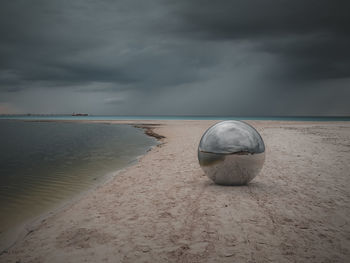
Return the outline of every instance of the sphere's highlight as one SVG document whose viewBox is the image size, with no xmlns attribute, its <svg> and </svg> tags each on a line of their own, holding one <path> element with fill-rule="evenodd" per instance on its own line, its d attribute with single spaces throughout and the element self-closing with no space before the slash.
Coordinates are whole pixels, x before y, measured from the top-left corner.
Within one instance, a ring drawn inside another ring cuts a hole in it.
<svg viewBox="0 0 350 263">
<path fill-rule="evenodd" d="M 258 132 L 253 127 L 246 123 L 241 121 L 222 121 L 209 128 L 203 135 L 198 147 L 198 154 L 199 164 L 207 176 L 217 184 L 224 185 L 243 185 L 248 183 L 261 171 L 265 158 L 265 146 L 263 140 Z"/>
</svg>

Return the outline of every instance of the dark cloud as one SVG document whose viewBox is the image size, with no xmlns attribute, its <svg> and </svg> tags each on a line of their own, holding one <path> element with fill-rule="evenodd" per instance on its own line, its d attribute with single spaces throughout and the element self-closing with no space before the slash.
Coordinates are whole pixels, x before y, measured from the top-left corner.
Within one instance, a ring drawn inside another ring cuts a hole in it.
<svg viewBox="0 0 350 263">
<path fill-rule="evenodd" d="M 278 1 L 229 0 L 217 1 L 196 0 L 186 1 L 136 0 L 102 1 L 14 0 L 2 2 L 0 10 L 0 94 L 2 101 L 28 111 L 87 111 L 92 113 L 145 114 L 222 114 L 226 115 L 285 114 L 350 114 L 349 106 L 344 102 L 350 75 L 350 19 L 347 13 L 350 6 L 347 1 L 314 0 Z M 57 103 L 39 103 L 37 96 L 50 100 L 54 96 Z M 332 94 L 332 100 L 340 103 L 323 104 L 327 95 Z"/>
<path fill-rule="evenodd" d="M 215 41 L 224 40 L 233 40 L 237 41 L 248 40 L 256 44 L 256 49 L 272 53 L 280 56 L 281 62 L 287 67 L 286 74 L 294 78 L 318 79 L 323 78 L 341 78 L 350 76 L 350 51 L 348 47 L 350 43 L 350 17 L 348 13 L 350 6 L 348 1 L 313 0 L 307 1 L 298 0 L 294 1 L 282 1 L 266 0 L 262 1 L 246 0 L 232 1 L 228 0 L 220 1 L 209 1 L 196 0 L 188 1 L 177 10 L 184 19 L 183 30 L 188 36 Z"/>
<path fill-rule="evenodd" d="M 293 1 L 283 0 L 278 1 L 272 0 L 257 1 L 253 0 L 224 0 L 215 2 L 207 0 L 195 0 L 191 1 L 183 1 L 184 4 L 179 6 L 178 13 L 183 16 L 186 21 L 186 29 L 210 37 L 219 38 L 227 38 L 231 39 L 276 37 L 294 35 L 312 34 L 316 32 L 329 32 L 342 35 L 348 35 L 350 30 L 348 11 L 350 5 L 348 1 L 342 0 L 336 2 L 328 0 L 311 0 L 307 1 L 297 0 Z"/>
<path fill-rule="evenodd" d="M 143 4 L 138 1 L 102 1 L 94 2 L 76 1 L 72 3 L 68 1 L 34 1 L 30 4 L 24 1 L 13 1 L 4 5 L 0 14 L 2 20 L 0 31 L 2 38 L 2 46 L 0 50 L 0 69 L 17 75 L 18 84 L 24 88 L 33 85 L 44 85 L 48 87 L 82 85 L 92 82 L 109 82 L 121 84 L 133 84 L 135 88 L 157 88 L 191 82 L 197 78 L 197 65 L 205 66 L 207 58 L 197 54 L 196 47 L 189 47 L 193 52 L 186 51 L 187 47 L 180 43 L 175 43 L 153 33 L 153 28 L 157 27 L 157 20 L 165 19 L 166 14 L 161 11 L 161 5 L 156 6 L 156 1 Z"/>
</svg>

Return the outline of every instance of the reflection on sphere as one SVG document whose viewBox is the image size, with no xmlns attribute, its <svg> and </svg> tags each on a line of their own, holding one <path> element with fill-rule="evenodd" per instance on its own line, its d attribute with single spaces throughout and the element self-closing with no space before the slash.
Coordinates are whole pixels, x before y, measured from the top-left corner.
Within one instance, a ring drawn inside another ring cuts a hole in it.
<svg viewBox="0 0 350 263">
<path fill-rule="evenodd" d="M 217 184 L 226 185 L 244 185 L 251 181 L 260 171 L 263 165 L 265 158 L 265 145 L 259 133 L 251 126 L 245 122 L 237 121 L 222 121 L 209 128 L 203 135 L 199 144 L 198 153 L 199 164 L 207 176 Z"/>
</svg>

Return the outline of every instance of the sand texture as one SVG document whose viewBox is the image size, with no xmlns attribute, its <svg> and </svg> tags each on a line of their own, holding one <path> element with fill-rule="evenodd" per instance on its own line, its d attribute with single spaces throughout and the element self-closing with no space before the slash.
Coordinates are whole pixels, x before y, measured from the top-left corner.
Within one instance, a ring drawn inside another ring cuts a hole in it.
<svg viewBox="0 0 350 263">
<path fill-rule="evenodd" d="M 0 262 L 196 262 L 350 262 L 350 123 L 322 123 L 262 121 L 250 122 L 261 133 L 266 145 L 266 160 L 263 170 L 248 186 L 234 187 L 216 186 L 204 175 L 197 162 L 197 147 L 202 133 L 216 121 L 152 121 L 162 125 L 154 127 L 154 132 L 167 137 L 162 139 L 163 143 L 141 158 L 138 163 L 128 168 L 103 185 L 83 196 L 78 200 L 40 222 L 33 230 L 0 256 Z"/>
</svg>

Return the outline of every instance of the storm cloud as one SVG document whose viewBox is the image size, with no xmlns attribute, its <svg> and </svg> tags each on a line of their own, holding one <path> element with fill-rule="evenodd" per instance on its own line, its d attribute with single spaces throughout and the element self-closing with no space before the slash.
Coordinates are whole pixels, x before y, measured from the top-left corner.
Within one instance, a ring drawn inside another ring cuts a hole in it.
<svg viewBox="0 0 350 263">
<path fill-rule="evenodd" d="M 346 1 L 275 1 L 271 0 L 265 1 L 207 1 L 203 0 L 181 1 L 139 0 L 105 1 L 30 1 L 15 0 L 2 3 L 0 11 L 0 109 L 4 112 L 23 113 L 27 112 L 48 113 L 86 112 L 92 114 L 149 114 L 258 115 L 350 115 L 350 107 L 347 100 L 350 96 L 350 19 L 347 13 L 350 7 Z"/>
</svg>

